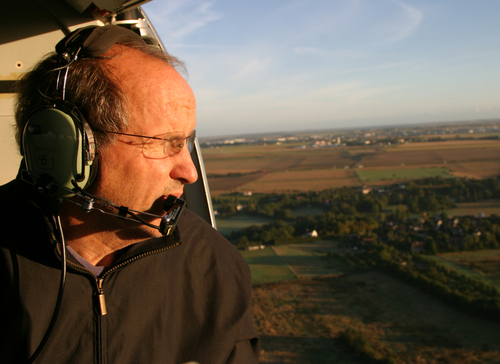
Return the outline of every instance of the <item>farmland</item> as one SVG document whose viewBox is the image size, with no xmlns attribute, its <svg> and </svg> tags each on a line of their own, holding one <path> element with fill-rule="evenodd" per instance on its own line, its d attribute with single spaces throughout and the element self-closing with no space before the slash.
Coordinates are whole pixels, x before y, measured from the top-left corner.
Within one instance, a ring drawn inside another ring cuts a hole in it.
<svg viewBox="0 0 500 364">
<path fill-rule="evenodd" d="M 276 251 L 269 248 L 256 252 L 243 252 L 249 262 L 255 280 L 265 284 L 256 284 L 253 294 L 254 318 L 256 326 L 262 337 L 261 363 L 357 363 L 361 362 L 386 363 L 496 363 L 500 362 L 500 345 L 497 338 L 500 333 L 500 325 L 486 320 L 472 317 L 456 310 L 443 302 L 387 274 L 369 269 L 354 269 L 327 254 L 338 250 L 336 242 L 318 242 L 309 244 L 281 246 Z M 347 348 L 340 338 L 347 329 L 357 330 L 369 343 L 372 351 L 379 359 L 364 360 Z M 483 257 L 467 252 L 450 256 L 444 255 L 439 258 L 465 262 L 482 261 Z M 284 263 L 294 272 L 296 279 L 289 275 L 283 275 Z M 277 272 L 273 284 L 272 280 L 273 271 Z M 496 259 L 496 267 L 500 267 L 500 260 Z"/>
<path fill-rule="evenodd" d="M 438 258 L 442 263 L 460 271 L 465 272 L 470 276 L 475 279 L 481 280 L 487 283 L 494 285 L 500 289 L 500 250 L 486 250 L 482 251 L 478 251 L 441 254 Z"/>
<path fill-rule="evenodd" d="M 489 140 L 477 139 L 466 140 L 432 141 L 391 145 L 342 146 L 319 148 L 297 148 L 297 146 L 275 145 L 257 145 L 223 146 L 202 149 L 211 191 L 214 196 L 226 193 L 247 191 L 273 193 L 321 190 L 346 186 L 380 186 L 433 176 L 451 176 L 481 179 L 500 175 L 500 140 Z"/>
<path fill-rule="evenodd" d="M 396 180 L 415 179 L 439 176 L 447 178 L 454 177 L 449 173 L 450 171 L 446 168 L 433 167 L 435 168 L 417 168 L 409 169 L 411 168 L 389 169 L 357 170 L 356 173 L 362 182 L 376 181 L 391 180 L 398 179 Z"/>
<path fill-rule="evenodd" d="M 222 231 L 238 248 L 266 244 L 264 249 L 241 251 L 249 264 L 254 282 L 253 297 L 254 322 L 262 338 L 261 363 L 500 363 L 500 345 L 497 338 L 500 333 L 500 254 L 498 249 L 500 200 L 498 178 L 500 174 L 500 142 L 496 134 L 492 139 L 470 139 L 450 138 L 409 143 L 332 145 L 323 147 L 305 147 L 298 144 L 224 145 L 203 150 L 210 186 L 216 206 L 224 217 L 216 220 Z M 324 242 L 303 233 L 316 231 Z M 411 253 L 416 246 L 429 255 Z"/>
<path fill-rule="evenodd" d="M 281 257 L 271 248 L 268 247 L 262 250 L 247 251 L 244 255 L 251 268 L 252 276 L 254 284 L 260 284 L 284 281 L 295 279 L 296 276 L 291 269 Z"/>
<path fill-rule="evenodd" d="M 486 200 L 481 202 L 461 203 L 457 204 L 457 207 L 446 211 L 451 216 L 477 216 L 482 213 L 485 216 L 489 216 L 494 213 L 499 214 L 500 212 L 500 200 Z"/>
<path fill-rule="evenodd" d="M 268 218 L 255 216 L 251 216 L 246 214 L 240 214 L 229 219 L 216 219 L 217 226 L 217 230 L 224 235 L 228 236 L 234 231 L 253 225 L 263 225 L 272 222 L 272 219 Z"/>
</svg>

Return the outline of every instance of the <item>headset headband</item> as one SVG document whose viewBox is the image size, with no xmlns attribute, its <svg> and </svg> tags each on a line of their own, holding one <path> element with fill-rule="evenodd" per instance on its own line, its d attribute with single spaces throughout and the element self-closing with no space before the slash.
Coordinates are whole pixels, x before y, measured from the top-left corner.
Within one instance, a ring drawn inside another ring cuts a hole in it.
<svg viewBox="0 0 500 364">
<path fill-rule="evenodd" d="M 107 25 L 105 26 L 91 26 L 77 29 L 66 36 L 56 45 L 56 52 L 67 60 L 70 61 L 80 54 L 85 58 L 96 58 L 101 56 L 114 45 L 119 42 L 132 41 L 138 41 L 147 44 L 142 37 L 133 31 L 121 26 L 113 25 Z"/>
</svg>

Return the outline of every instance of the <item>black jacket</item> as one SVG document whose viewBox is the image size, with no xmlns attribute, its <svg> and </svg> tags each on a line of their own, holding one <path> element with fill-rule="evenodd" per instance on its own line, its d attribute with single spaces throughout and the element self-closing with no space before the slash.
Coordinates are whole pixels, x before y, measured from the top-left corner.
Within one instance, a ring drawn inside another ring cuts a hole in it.
<svg viewBox="0 0 500 364">
<path fill-rule="evenodd" d="M 253 328 L 251 314 L 251 281 L 248 266 L 237 250 L 199 217 L 188 210 L 183 212 L 174 235 L 140 242 L 120 251 L 113 266 L 98 277 L 84 268 L 69 254 L 66 283 L 59 315 L 51 335 L 35 363 L 149 363 L 181 363 L 192 361 L 202 363 L 257 363 L 258 338 Z M 41 213 L 45 208 L 33 188 L 24 182 L 16 180 L 0 188 L 0 200 L 2 204 L 0 256 L 0 363 L 24 363 L 38 346 L 50 322 L 58 293 L 61 263 L 60 246 L 52 237 L 50 218 Z M 102 316 L 100 296 L 104 296 L 107 314 Z"/>
</svg>

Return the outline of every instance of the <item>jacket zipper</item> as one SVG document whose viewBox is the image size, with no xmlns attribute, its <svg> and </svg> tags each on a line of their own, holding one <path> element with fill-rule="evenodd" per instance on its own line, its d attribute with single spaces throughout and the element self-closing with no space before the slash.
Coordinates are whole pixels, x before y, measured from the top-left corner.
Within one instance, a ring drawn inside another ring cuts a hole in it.
<svg viewBox="0 0 500 364">
<path fill-rule="evenodd" d="M 147 252 L 141 254 L 132 258 L 130 258 L 106 271 L 102 275 L 98 277 L 91 271 L 86 268 L 76 264 L 70 261 L 67 261 L 67 264 L 78 270 L 82 270 L 92 275 L 95 279 L 99 305 L 99 311 L 102 316 L 107 315 L 107 309 L 105 296 L 103 287 L 104 283 L 104 278 L 110 273 L 134 261 L 149 255 L 155 254 L 164 251 L 169 250 L 181 244 L 178 241 L 163 248 L 154 250 Z M 57 247 L 59 253 L 60 253 L 59 244 Z"/>
<path fill-rule="evenodd" d="M 106 332 L 105 325 L 105 317 L 107 314 L 107 310 L 104 289 L 104 278 L 110 273 L 134 261 L 147 256 L 171 249 L 180 245 L 180 242 L 175 242 L 162 248 L 146 252 L 130 258 L 106 271 L 100 277 L 96 276 L 93 272 L 86 268 L 76 264 L 66 259 L 66 264 L 77 270 L 86 272 L 95 278 L 100 314 L 96 319 L 97 324 L 96 331 L 96 338 L 94 338 L 95 348 L 95 354 L 94 361 L 99 364 L 106 364 L 106 350 L 105 346 L 106 342 L 105 336 Z M 55 235 L 52 224 L 46 219 L 47 227 L 48 225 L 49 238 L 55 246 L 59 259 L 62 259 L 61 245 Z"/>
<path fill-rule="evenodd" d="M 97 286 L 98 298 L 100 309 L 101 316 L 107 315 L 107 310 L 104 292 L 103 291 L 103 283 L 104 279 L 98 277 L 97 280 Z"/>
<path fill-rule="evenodd" d="M 106 364 L 106 351 L 105 347 L 106 343 L 105 336 L 106 332 L 105 327 L 105 317 L 107 314 L 106 298 L 104 292 L 104 280 L 107 275 L 112 272 L 134 261 L 149 255 L 150 255 L 171 249 L 181 244 L 178 241 L 163 248 L 150 251 L 128 259 L 104 272 L 101 276 L 96 276 L 93 272 L 86 268 L 67 260 L 67 265 L 68 265 L 78 270 L 87 272 L 95 278 L 97 293 L 98 306 L 100 314 L 96 318 L 97 326 L 96 330 L 97 336 L 95 339 L 96 347 L 96 353 L 95 362 L 98 364 Z M 60 244 L 55 245 L 60 257 L 62 256 L 59 245 Z"/>
</svg>

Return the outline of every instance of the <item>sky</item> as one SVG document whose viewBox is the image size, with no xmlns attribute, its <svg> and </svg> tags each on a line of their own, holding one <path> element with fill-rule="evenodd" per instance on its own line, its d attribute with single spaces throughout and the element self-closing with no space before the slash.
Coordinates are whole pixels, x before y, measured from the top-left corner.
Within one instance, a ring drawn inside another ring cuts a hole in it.
<svg viewBox="0 0 500 364">
<path fill-rule="evenodd" d="M 197 135 L 201 137 L 241 134 L 362 127 L 491 119 L 500 119 L 500 0 L 494 0 L 194 0 L 154 0 L 142 6 L 169 53 L 181 59 L 186 64 L 186 77 L 197 98 Z"/>
</svg>

